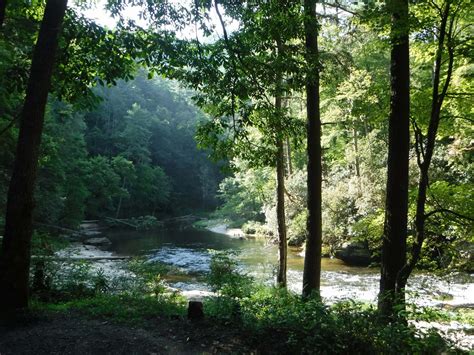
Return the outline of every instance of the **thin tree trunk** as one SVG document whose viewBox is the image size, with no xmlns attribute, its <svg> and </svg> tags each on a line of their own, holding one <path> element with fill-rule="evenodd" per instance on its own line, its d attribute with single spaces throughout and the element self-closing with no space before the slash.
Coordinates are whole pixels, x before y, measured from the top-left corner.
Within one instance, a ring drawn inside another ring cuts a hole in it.
<svg viewBox="0 0 474 355">
<path fill-rule="evenodd" d="M 287 138 L 286 141 L 287 162 L 288 170 L 288 174 L 291 175 L 293 174 L 293 167 L 291 153 L 291 143 L 289 138 Z"/>
<path fill-rule="evenodd" d="M 277 284 L 281 287 L 286 287 L 287 283 L 287 237 L 286 228 L 285 205 L 285 175 L 284 152 L 283 140 L 279 137 L 277 140 L 277 216 L 279 240 L 279 260 L 277 278 Z M 276 101 L 277 102 L 276 106 L 278 107 L 278 102 L 282 98 L 277 98 Z"/>
<path fill-rule="evenodd" d="M 40 144 L 44 121 L 45 108 L 49 91 L 60 29 L 67 5 L 67 0 L 48 0 L 46 6 L 33 56 L 29 80 L 21 118 L 16 156 L 9 188 L 5 225 L 5 231 L 0 260 L 0 280 L 2 288 L 0 295 L 0 307 L 10 311 L 28 306 L 28 290 L 30 255 L 30 248 L 32 232 L 32 215 L 34 207 L 33 199 L 36 177 Z"/>
<path fill-rule="evenodd" d="M 359 148 L 359 139 L 356 126 L 354 121 L 354 123 L 352 127 L 352 132 L 354 139 L 354 149 L 355 161 L 356 169 L 357 183 L 358 193 L 361 194 L 362 192 L 362 188 L 360 178 L 360 169 Z"/>
<path fill-rule="evenodd" d="M 291 155 L 291 147 L 290 138 L 288 137 L 287 136 L 283 143 L 284 158 L 285 166 L 285 177 L 289 177 L 288 176 L 293 174 L 293 169 Z M 282 99 L 282 106 L 291 110 L 289 103 L 289 99 L 287 96 L 283 101 L 283 97 Z"/>
<path fill-rule="evenodd" d="M 116 212 L 115 218 L 118 219 L 120 214 L 123 198 L 123 196 L 120 196 L 119 201 Z M 126 178 L 124 178 L 123 181 L 122 185 L 122 189 L 125 189 L 126 183 Z"/>
<path fill-rule="evenodd" d="M 411 257 L 400 274 L 400 282 L 406 283 L 409 277 L 420 257 L 422 247 L 425 237 L 426 207 L 427 191 L 429 184 L 429 170 L 434 151 L 435 141 L 441 116 L 441 108 L 451 79 L 454 61 L 454 53 L 452 48 L 448 49 L 449 58 L 446 77 L 441 94 L 439 91 L 441 75 L 442 59 L 442 55 L 446 39 L 446 36 L 450 37 L 452 34 L 454 19 L 452 19 L 447 32 L 448 19 L 450 14 L 451 0 L 446 1 L 440 24 L 438 40 L 438 45 L 434 67 L 433 77 L 432 102 L 428 131 L 426 137 L 426 143 L 423 148 L 423 140 L 419 132 L 415 132 L 416 138 L 416 147 L 420 176 L 418 186 L 417 200 L 415 220 L 415 232 L 416 236 L 414 244 L 411 251 Z"/>
<path fill-rule="evenodd" d="M 308 192 L 307 203 L 308 213 L 307 226 L 308 234 L 306 245 L 303 278 L 303 296 L 308 296 L 315 292 L 319 293 L 320 289 L 321 259 L 322 231 L 321 199 L 322 195 L 321 187 L 322 185 L 322 167 L 321 132 L 319 82 L 319 67 L 318 62 L 319 58 L 318 43 L 318 24 L 316 14 L 316 0 L 304 0 L 306 48 L 306 60 L 308 61 L 310 69 L 307 74 L 306 92 L 307 100 L 307 153 L 308 157 L 307 168 L 307 188 Z"/>
<path fill-rule="evenodd" d="M 408 208 L 408 179 L 409 145 L 409 53 L 408 0 L 391 0 L 388 5 L 392 14 L 391 53 L 391 97 L 389 123 L 389 140 L 387 170 L 386 203 L 384 231 L 382 249 L 382 258 L 380 288 L 378 307 L 381 314 L 390 318 L 395 317 L 398 305 L 404 305 L 405 297 L 404 291 L 405 283 L 400 283 L 398 277 L 406 261 L 407 220 Z"/>
<path fill-rule="evenodd" d="M 287 287 L 287 236 L 285 210 L 285 167 L 284 146 L 283 139 L 281 135 L 282 132 L 276 132 L 277 157 L 276 161 L 277 173 L 277 217 L 279 240 L 279 260 L 277 276 L 277 285 L 280 287 Z M 278 122 L 278 126 L 281 125 L 284 118 L 282 112 L 282 98 L 283 94 L 282 87 L 283 79 L 280 73 L 277 78 L 275 100 L 275 110 L 277 114 Z M 280 56 L 283 50 L 281 41 L 278 37 L 276 41 L 278 54 Z"/>
</svg>

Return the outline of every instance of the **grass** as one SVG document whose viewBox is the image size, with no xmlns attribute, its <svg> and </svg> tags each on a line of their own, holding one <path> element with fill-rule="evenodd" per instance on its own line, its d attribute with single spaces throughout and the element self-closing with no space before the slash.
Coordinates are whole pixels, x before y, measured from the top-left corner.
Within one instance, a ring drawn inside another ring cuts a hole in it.
<svg viewBox="0 0 474 355">
<path fill-rule="evenodd" d="M 186 300 L 180 296 L 172 294 L 158 297 L 148 296 L 139 296 L 131 294 L 119 294 L 115 295 L 107 294 L 103 294 L 88 298 L 79 299 L 58 303 L 45 303 L 38 301 L 31 302 L 31 310 L 42 311 L 59 312 L 78 311 L 83 314 L 90 317 L 112 320 L 120 323 L 135 324 L 143 322 L 143 320 L 155 318 L 158 316 L 184 316 L 186 313 Z"/>
</svg>

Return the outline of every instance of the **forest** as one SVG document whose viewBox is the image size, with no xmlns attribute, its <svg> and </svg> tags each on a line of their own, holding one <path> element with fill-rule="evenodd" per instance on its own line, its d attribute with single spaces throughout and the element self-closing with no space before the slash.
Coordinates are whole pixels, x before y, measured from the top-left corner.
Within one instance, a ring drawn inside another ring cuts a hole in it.
<svg viewBox="0 0 474 355">
<path fill-rule="evenodd" d="M 471 0 L 385 1 L 198 0 L 181 2 L 162 0 L 0 0 L 0 353 L 310 353 L 468 353 L 474 349 L 474 184 L 473 139 L 474 101 L 473 4 Z"/>
</svg>

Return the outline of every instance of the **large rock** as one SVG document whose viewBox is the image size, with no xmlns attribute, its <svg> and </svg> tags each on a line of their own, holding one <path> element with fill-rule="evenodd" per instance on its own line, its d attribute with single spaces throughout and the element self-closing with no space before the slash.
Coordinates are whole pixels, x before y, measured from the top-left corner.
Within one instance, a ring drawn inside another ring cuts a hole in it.
<svg viewBox="0 0 474 355">
<path fill-rule="evenodd" d="M 111 242 L 108 238 L 102 237 L 98 238 L 90 238 L 84 241 L 83 244 L 87 245 L 100 246 L 106 246 L 111 244 Z"/>
<path fill-rule="evenodd" d="M 301 247 L 304 243 L 306 239 L 306 236 L 303 234 L 300 234 L 296 235 L 290 235 L 289 239 L 288 240 L 288 245 L 290 246 L 297 247 Z"/>
<path fill-rule="evenodd" d="M 345 242 L 341 247 L 337 249 L 335 253 L 335 257 L 345 262 L 346 264 L 356 266 L 367 266 L 371 263 L 372 259 L 370 251 L 366 243 L 358 242 Z"/>
</svg>

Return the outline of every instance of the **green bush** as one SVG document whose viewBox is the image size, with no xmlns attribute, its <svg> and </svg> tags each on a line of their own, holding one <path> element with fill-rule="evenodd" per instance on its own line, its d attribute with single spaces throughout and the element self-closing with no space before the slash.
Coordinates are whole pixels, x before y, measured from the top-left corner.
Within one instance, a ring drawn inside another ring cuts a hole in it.
<svg viewBox="0 0 474 355">
<path fill-rule="evenodd" d="M 210 264 L 210 272 L 207 278 L 208 283 L 214 292 L 218 292 L 220 295 L 232 298 L 242 298 L 251 294 L 253 287 L 253 280 L 250 276 L 241 274 L 238 270 L 238 264 L 235 258 L 235 254 L 230 252 L 221 252 L 213 251 Z"/>
<path fill-rule="evenodd" d="M 343 302 L 330 306 L 323 304 L 317 295 L 304 299 L 284 289 L 268 287 L 257 287 L 250 284 L 252 280 L 243 275 L 239 278 L 235 260 L 227 254 L 221 253 L 213 256 L 211 265 L 210 282 L 214 290 L 219 292 L 218 296 L 207 300 L 204 308 L 208 316 L 226 324 L 230 321 L 254 337 L 250 340 L 263 352 L 274 352 L 277 348 L 279 353 L 314 353 L 337 354 L 345 353 L 382 354 L 435 354 L 449 350 L 449 346 L 435 331 L 424 334 L 402 321 L 387 323 L 380 317 L 373 306 L 352 302 Z"/>
<path fill-rule="evenodd" d="M 90 263 L 82 261 L 69 262 L 59 262 L 48 259 L 38 259 L 33 262 L 31 270 L 31 286 L 32 296 L 40 300 L 50 302 L 63 302 L 93 297 L 106 294 L 126 294 L 132 296 L 149 296 L 157 298 L 163 297 L 167 291 L 162 276 L 170 271 L 171 268 L 160 263 L 149 263 L 142 259 L 132 259 L 127 266 L 130 273 L 117 276 L 106 275 L 102 269 L 94 269 Z"/>
<path fill-rule="evenodd" d="M 170 268 L 159 263 L 148 263 L 141 259 L 135 259 L 128 263 L 128 268 L 131 273 L 120 276 L 112 277 L 105 275 L 101 269 L 95 271 L 89 263 L 82 262 L 68 263 L 46 262 L 41 259 L 43 283 L 38 288 L 39 282 L 35 280 L 35 265 L 33 269 L 32 288 L 33 308 L 60 311 L 71 309 L 79 310 L 90 316 L 109 317 L 119 321 L 135 321 L 160 315 L 184 315 L 186 310 L 186 300 L 177 293 L 168 291 L 161 278 Z"/>
<path fill-rule="evenodd" d="M 264 352 L 278 349 L 278 353 L 314 353 L 337 354 L 351 353 L 360 354 L 434 354 L 441 353 L 449 349 L 449 345 L 435 332 L 421 333 L 414 327 L 401 322 L 387 323 L 382 321 L 373 307 L 353 302 L 338 303 L 330 307 L 322 303 L 318 297 L 304 299 L 283 289 L 271 288 L 259 288 L 248 297 L 239 299 L 223 297 L 208 300 L 205 306 L 207 315 L 226 322 L 231 320 L 254 336 L 252 341 Z"/>
<path fill-rule="evenodd" d="M 46 259 L 38 259 L 33 262 L 31 270 L 32 275 L 31 279 L 31 290 L 32 296 L 44 301 L 55 302 L 59 302 L 88 297 L 92 297 L 98 294 L 110 291 L 111 287 L 111 282 L 101 269 L 93 271 L 90 263 L 81 261 L 71 262 L 56 262 Z"/>
<path fill-rule="evenodd" d="M 266 225 L 260 222 L 254 221 L 249 221 L 245 223 L 244 223 L 241 228 L 243 233 L 247 235 L 258 236 L 270 236 L 273 234 L 272 233 Z"/>
</svg>

